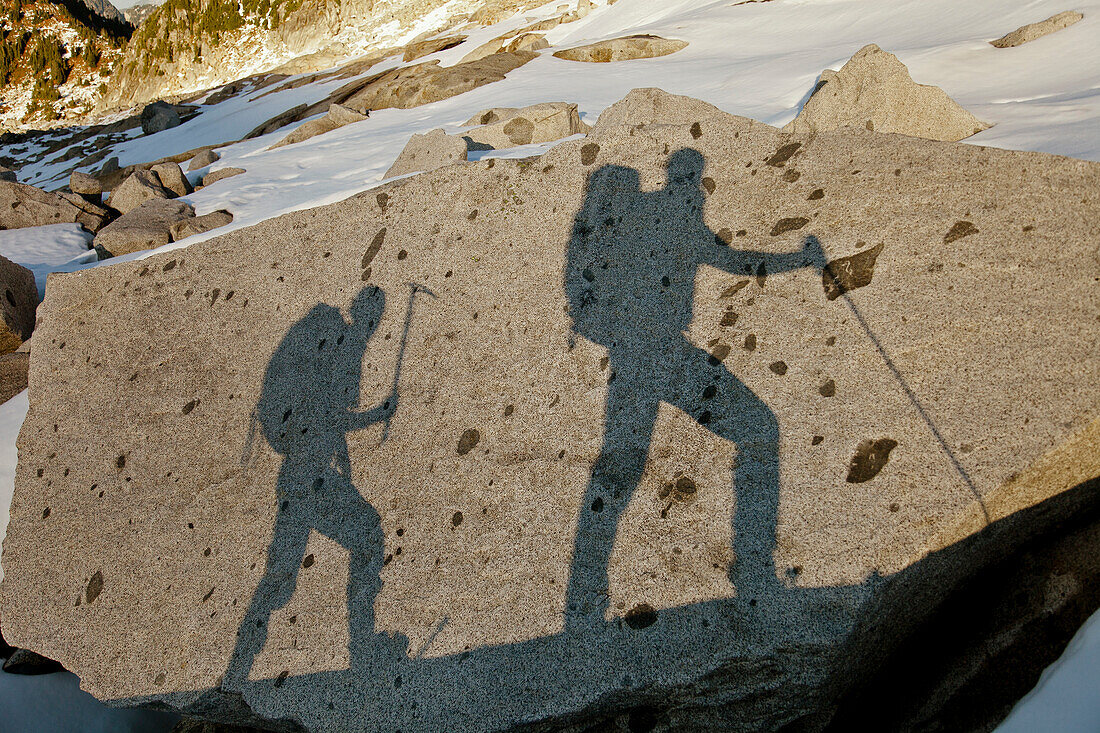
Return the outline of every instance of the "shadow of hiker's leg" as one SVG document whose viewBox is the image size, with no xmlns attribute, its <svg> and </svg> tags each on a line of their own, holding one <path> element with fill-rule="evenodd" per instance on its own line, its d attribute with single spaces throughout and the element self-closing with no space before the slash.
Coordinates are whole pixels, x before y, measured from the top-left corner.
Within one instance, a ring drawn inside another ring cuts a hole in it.
<svg viewBox="0 0 1100 733">
<path fill-rule="evenodd" d="M 642 476 L 658 409 L 657 390 L 645 380 L 650 369 L 638 369 L 638 365 L 611 358 L 610 369 L 617 376 L 609 383 L 604 424 L 604 436 L 600 454 L 595 462 L 579 514 L 566 598 L 566 629 L 602 625 L 608 601 L 608 567 L 619 520 Z"/>
<path fill-rule="evenodd" d="M 238 632 L 236 645 L 227 669 L 226 680 L 242 684 L 247 681 L 255 658 L 262 650 L 266 642 L 270 617 L 272 612 L 285 606 L 293 595 L 298 572 L 306 547 L 310 530 L 308 519 L 302 513 L 308 509 L 296 506 L 293 498 L 281 502 L 268 552 L 264 575 L 256 589 Z"/>
<path fill-rule="evenodd" d="M 735 444 L 737 452 L 733 468 L 733 485 L 735 500 L 733 527 L 734 560 L 730 570 L 730 578 L 740 598 L 749 600 L 779 589 L 774 563 L 779 499 L 779 443 L 778 424 L 774 413 L 757 395 L 705 352 L 684 341 L 682 362 L 685 369 L 674 390 L 677 405 L 718 436 Z"/>
</svg>

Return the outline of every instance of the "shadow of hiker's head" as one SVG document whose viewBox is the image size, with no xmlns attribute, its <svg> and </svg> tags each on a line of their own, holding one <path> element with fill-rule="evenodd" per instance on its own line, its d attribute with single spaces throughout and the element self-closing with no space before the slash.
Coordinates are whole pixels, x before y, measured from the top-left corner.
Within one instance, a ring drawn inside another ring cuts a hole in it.
<svg viewBox="0 0 1100 733">
<path fill-rule="evenodd" d="M 375 285 L 369 285 L 362 288 L 353 300 L 349 310 L 353 324 L 370 334 L 376 329 L 380 322 L 385 309 L 385 292 Z"/>
<path fill-rule="evenodd" d="M 667 164 L 667 187 L 700 187 L 705 164 L 704 156 L 697 150 L 690 148 L 683 148 L 673 153 L 669 158 Z"/>
</svg>

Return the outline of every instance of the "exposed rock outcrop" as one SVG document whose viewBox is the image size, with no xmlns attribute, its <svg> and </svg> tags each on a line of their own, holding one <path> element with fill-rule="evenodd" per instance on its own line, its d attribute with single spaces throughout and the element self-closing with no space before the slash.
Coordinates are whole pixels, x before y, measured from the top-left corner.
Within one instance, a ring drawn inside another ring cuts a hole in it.
<svg viewBox="0 0 1100 733">
<path fill-rule="evenodd" d="M 47 192 L 31 186 L 12 182 L 0 181 L 0 229 L 12 229 L 61 223 L 80 223 L 90 230 L 97 231 L 103 224 L 103 218 L 88 212 L 83 204 L 77 204 L 57 194 Z"/>
<path fill-rule="evenodd" d="M 29 353 L 16 351 L 12 353 L 0 355 L 0 404 L 4 403 L 28 387 Z"/>
<path fill-rule="evenodd" d="M 208 149 L 200 152 L 191 159 L 188 168 L 189 172 L 198 170 L 208 166 L 220 159 L 221 155 L 212 149 Z"/>
<path fill-rule="evenodd" d="M 944 141 L 958 141 L 990 127 L 953 101 L 941 88 L 919 84 L 912 80 L 906 67 L 894 55 L 884 51 L 874 44 L 869 44 L 858 51 L 838 72 L 825 70 L 817 87 L 796 118 L 782 129 L 787 132 L 808 133 L 844 127 L 860 127 L 878 132 L 893 133 Z"/>
<path fill-rule="evenodd" d="M 144 107 L 140 115 L 142 131 L 146 134 L 153 134 L 181 125 L 181 117 L 174 106 L 164 101 L 157 101 Z"/>
<path fill-rule="evenodd" d="M 449 36 L 419 41 L 408 44 L 405 48 L 403 56 L 403 61 L 407 62 L 435 53 L 452 48 L 460 44 L 468 37 L 464 35 Z"/>
<path fill-rule="evenodd" d="M 493 118 L 490 122 L 465 132 L 463 136 L 477 147 L 499 149 L 557 140 L 576 134 L 588 133 L 590 127 L 580 120 L 576 104 L 563 102 L 548 102 L 517 109 L 495 108 L 475 115 L 476 119 Z"/>
<path fill-rule="evenodd" d="M 108 205 L 122 214 L 126 214 L 149 200 L 173 198 L 173 193 L 164 186 L 156 172 L 145 169 L 137 169 L 112 191 L 107 201 Z"/>
<path fill-rule="evenodd" d="M 323 117 L 305 122 L 279 141 L 272 145 L 270 149 L 274 149 L 302 141 L 352 123 L 368 119 L 368 115 L 340 104 L 331 104 Z"/>
<path fill-rule="evenodd" d="M 380 729 L 429 730 L 823 730 L 834 715 L 874 728 L 861 714 L 891 705 L 921 710 L 921 724 L 887 729 L 966 730 L 950 714 L 1005 702 L 999 685 L 938 685 L 937 662 L 961 658 L 964 681 L 1002 664 L 996 640 L 1022 638 L 992 603 L 1059 610 L 1048 648 L 1066 644 L 1075 614 L 1096 609 L 1095 556 L 1022 563 L 1024 557 L 1100 518 L 1100 365 L 1096 364 L 1095 244 L 1100 236 L 1100 163 L 847 129 L 794 137 L 764 124 L 720 113 L 685 124 L 610 125 L 531 160 L 490 160 L 442 169 L 137 262 L 54 277 L 40 315 L 0 592 L 5 637 L 65 664 L 92 694 L 117 704 L 157 704 L 232 722 L 247 714 L 314 730 Z M 1028 655 L 1012 656 L 1014 675 L 1034 681 L 1040 671 Z M 1011 593 L 969 593 L 1004 570 Z M 928 633 L 963 621 L 984 639 Z"/>
<path fill-rule="evenodd" d="M 172 197 L 185 196 L 193 192 L 192 186 L 178 164 L 174 162 L 165 162 L 153 165 L 149 170 L 156 176 L 162 186 L 170 193 Z"/>
<path fill-rule="evenodd" d="M 558 51 L 553 54 L 557 58 L 581 62 L 602 63 L 650 58 L 668 55 L 686 47 L 688 42 L 675 39 L 667 39 L 652 35 L 642 34 L 623 37 Z"/>
<path fill-rule="evenodd" d="M 93 241 L 96 250 L 109 256 L 118 256 L 167 244 L 172 241 L 172 227 L 182 220 L 194 217 L 194 208 L 185 202 L 160 198 L 155 198 L 145 202 L 126 213 L 100 231 Z"/>
<path fill-rule="evenodd" d="M 100 196 L 103 190 L 102 184 L 97 178 L 89 174 L 77 171 L 74 171 L 70 176 L 69 183 L 69 187 L 72 192 L 81 196 L 94 197 L 93 200 L 97 202 L 101 201 Z"/>
<path fill-rule="evenodd" d="M 621 100 L 606 108 L 601 114 L 593 130 L 598 132 L 620 125 L 643 125 L 658 124 L 689 125 L 715 117 L 729 118 L 731 115 L 706 102 L 691 97 L 670 94 L 658 88 L 639 88 L 631 91 Z"/>
<path fill-rule="evenodd" d="M 388 178 L 415 172 L 434 170 L 444 166 L 467 161 L 467 142 L 460 137 L 448 135 L 441 128 L 422 134 L 414 134 L 410 139 L 391 167 L 387 171 L 384 177 Z"/>
<path fill-rule="evenodd" d="M 203 215 L 187 218 L 178 221 L 170 227 L 171 241 L 178 241 L 194 235 L 204 233 L 213 229 L 232 223 L 234 217 L 228 210 L 220 209 Z"/>
<path fill-rule="evenodd" d="M 35 315 L 38 302 L 38 291 L 32 271 L 0 255 L 0 355 L 12 353 L 25 341 L 30 338 L 35 327 Z"/>
<path fill-rule="evenodd" d="M 1072 11 L 1063 11 L 1043 21 L 1022 26 L 1000 38 L 990 42 L 994 46 L 1000 48 L 1015 47 L 1068 27 L 1078 22 L 1084 17 L 1080 12 Z"/>
<path fill-rule="evenodd" d="M 236 167 L 224 167 L 212 171 L 206 174 L 202 180 L 202 185 L 205 187 L 221 180 L 242 174 L 247 170 Z"/>
</svg>

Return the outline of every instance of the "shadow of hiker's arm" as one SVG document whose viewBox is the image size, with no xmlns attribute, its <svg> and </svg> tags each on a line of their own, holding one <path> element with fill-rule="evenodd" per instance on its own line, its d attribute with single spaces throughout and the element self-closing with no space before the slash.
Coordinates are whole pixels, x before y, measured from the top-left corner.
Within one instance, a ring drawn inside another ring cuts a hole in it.
<svg viewBox="0 0 1100 733">
<path fill-rule="evenodd" d="M 777 273 L 807 267 L 824 268 L 826 263 L 819 240 L 812 235 L 805 238 L 803 248 L 797 251 L 788 253 L 771 253 L 748 250 L 736 250 L 716 240 L 716 245 L 709 249 L 710 256 L 704 263 L 734 274 L 750 275 L 759 273 L 761 264 L 767 273 Z"/>
<path fill-rule="evenodd" d="M 346 414 L 345 432 L 349 432 L 364 429 L 374 424 L 387 421 L 396 411 L 398 399 L 396 393 L 393 393 L 377 406 L 362 410 L 349 410 Z"/>
</svg>

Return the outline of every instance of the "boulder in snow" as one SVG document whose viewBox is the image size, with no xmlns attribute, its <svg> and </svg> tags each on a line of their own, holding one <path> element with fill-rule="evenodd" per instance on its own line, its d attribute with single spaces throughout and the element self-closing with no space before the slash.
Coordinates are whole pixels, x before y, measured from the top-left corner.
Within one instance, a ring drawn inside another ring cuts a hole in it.
<svg viewBox="0 0 1100 733">
<path fill-rule="evenodd" d="M 100 216 L 88 212 L 83 204 L 77 205 L 57 194 L 44 191 L 38 188 L 14 182 L 0 181 L 0 229 L 13 229 L 63 223 L 79 223 L 94 231 L 101 227 L 104 222 Z"/>
<path fill-rule="evenodd" d="M 549 102 L 506 111 L 502 109 L 487 110 L 474 117 L 480 119 L 493 116 L 496 120 L 465 132 L 462 136 L 477 146 L 498 149 L 551 141 L 588 132 L 590 127 L 581 121 L 576 104 L 564 102 Z"/>
<path fill-rule="evenodd" d="M 465 41 L 467 36 L 461 34 L 412 42 L 405 46 L 403 57 L 403 61 L 407 62 L 435 53 L 455 47 Z"/>
<path fill-rule="evenodd" d="M 1042 21 L 1022 26 L 1000 38 L 990 42 L 994 46 L 1000 48 L 1006 48 L 1018 46 L 1063 29 L 1076 23 L 1085 17 L 1079 12 L 1073 11 L 1064 11 Z"/>
<path fill-rule="evenodd" d="M 174 193 L 165 188 L 156 172 L 148 169 L 136 169 L 120 184 L 112 191 L 107 201 L 107 205 L 121 213 L 126 214 L 149 200 L 174 198 Z"/>
<path fill-rule="evenodd" d="M 203 187 L 208 186 L 218 181 L 245 173 L 245 169 L 234 167 L 224 167 L 212 171 L 208 173 L 203 177 L 202 182 Z"/>
<path fill-rule="evenodd" d="M 16 172 L 0 164 L 0 182 L 17 182 L 17 177 Z"/>
<path fill-rule="evenodd" d="M 188 172 L 195 171 L 208 166 L 220 159 L 221 155 L 212 149 L 207 149 L 200 152 L 192 158 L 188 166 Z"/>
<path fill-rule="evenodd" d="M 140 116 L 142 131 L 146 134 L 153 134 L 181 125 L 181 118 L 175 106 L 163 101 L 158 101 L 147 105 L 143 109 Z"/>
<path fill-rule="evenodd" d="M 176 241 L 226 225 L 232 222 L 234 217 L 228 210 L 220 209 L 203 215 L 181 219 L 173 224 L 170 229 L 171 241 Z"/>
<path fill-rule="evenodd" d="M 89 174 L 77 171 L 74 171 L 70 176 L 69 183 L 69 187 L 72 192 L 81 196 L 98 197 L 101 195 L 103 190 L 102 185 L 98 178 Z M 99 199 L 94 201 L 98 203 Z"/>
<path fill-rule="evenodd" d="M 340 104 L 332 103 L 323 117 L 305 122 L 276 143 L 272 145 L 270 149 L 274 149 L 306 140 L 352 123 L 368 119 L 368 115 Z"/>
<path fill-rule="evenodd" d="M 0 404 L 4 403 L 28 387 L 29 352 L 18 351 L 0 355 Z M 20 348 L 29 344 L 29 341 L 24 341 Z"/>
<path fill-rule="evenodd" d="M 150 169 L 157 177 L 163 187 L 170 192 L 173 197 L 184 196 L 192 193 L 192 186 L 178 164 L 173 162 L 164 162 L 153 165 Z"/>
<path fill-rule="evenodd" d="M 557 58 L 580 62 L 601 63 L 651 58 L 668 55 L 687 47 L 688 41 L 669 39 L 647 34 L 641 34 L 612 39 L 558 51 L 553 54 Z"/>
<path fill-rule="evenodd" d="M 884 51 L 872 43 L 860 49 L 837 73 L 826 69 L 817 88 L 794 120 L 783 128 L 785 132 L 810 133 L 843 127 L 860 127 L 878 132 L 893 133 L 944 141 L 958 141 L 990 127 L 957 104 L 941 88 L 914 83 L 906 67 L 894 55 Z"/>
<path fill-rule="evenodd" d="M 97 250 L 106 252 L 108 256 L 117 256 L 164 245 L 172 241 L 171 233 L 173 225 L 180 221 L 194 216 L 194 208 L 182 201 L 158 198 L 149 200 L 125 214 L 100 231 L 92 242 Z"/>
<path fill-rule="evenodd" d="M 413 134 L 403 150 L 383 177 L 388 178 L 414 172 L 434 170 L 438 168 L 467 160 L 467 143 L 462 137 L 447 135 L 441 128 L 422 134 Z"/>
<path fill-rule="evenodd" d="M 602 112 L 593 129 L 599 132 L 618 125 L 642 126 L 653 124 L 692 125 L 714 117 L 728 118 L 732 116 L 714 106 L 701 100 L 686 96 L 670 94 L 659 88 L 639 88 L 631 91 L 622 99 L 609 106 Z"/>
<path fill-rule="evenodd" d="M 7 354 L 14 351 L 25 341 L 30 338 L 35 327 L 37 306 L 39 301 L 38 292 L 33 273 L 28 269 L 0 255 L 0 354 Z"/>
</svg>

